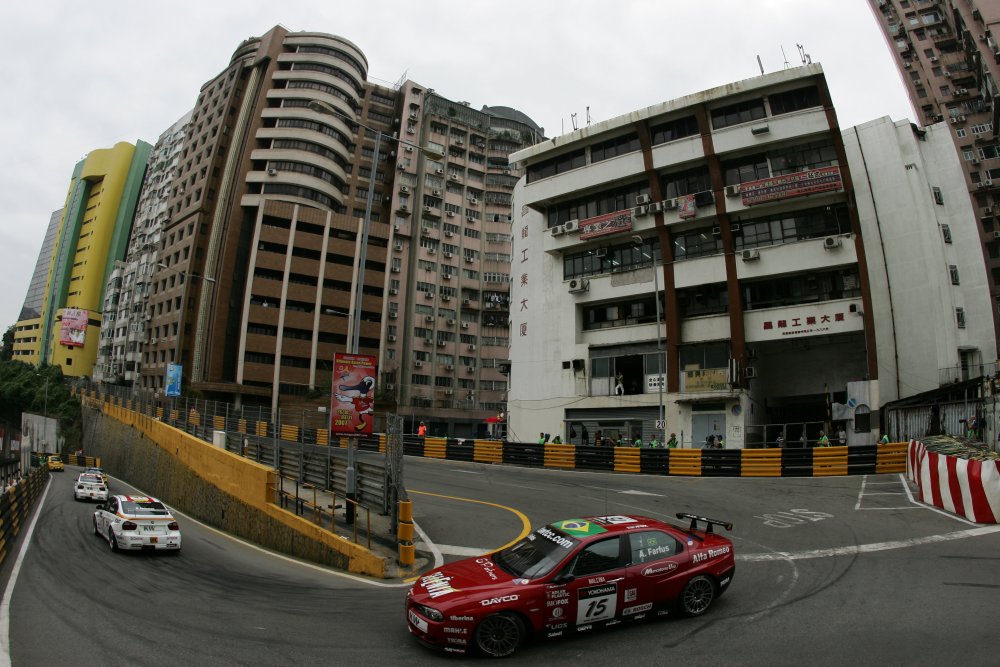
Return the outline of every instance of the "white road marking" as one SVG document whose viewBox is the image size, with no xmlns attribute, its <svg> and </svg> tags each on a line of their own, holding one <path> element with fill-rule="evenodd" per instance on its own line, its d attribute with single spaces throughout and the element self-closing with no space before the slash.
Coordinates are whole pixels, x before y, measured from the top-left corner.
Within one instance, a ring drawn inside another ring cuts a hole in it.
<svg viewBox="0 0 1000 667">
<path fill-rule="evenodd" d="M 637 490 L 626 490 L 618 492 L 627 495 L 655 496 L 659 497 L 663 497 L 663 494 L 648 492 Z"/>
<path fill-rule="evenodd" d="M 490 550 L 473 547 L 466 547 L 450 545 L 436 545 L 440 553 L 450 555 L 467 557 L 480 556 L 490 552 Z"/>
<path fill-rule="evenodd" d="M 937 513 L 965 524 L 974 526 L 978 524 L 956 515 L 945 511 L 915 499 L 912 494 L 904 474 L 900 472 L 899 477 L 907 496 L 910 502 L 916 505 Z"/>
<path fill-rule="evenodd" d="M 10 616 L 10 604 L 16 582 L 42 507 L 53 482 L 50 478 L 35 510 L 34 515 L 23 539 L 22 545 L 12 569 L 0 606 L 0 667 L 10 667 L 11 663 L 9 630 Z"/>
<path fill-rule="evenodd" d="M 434 559 L 434 564 L 433 568 L 436 569 L 442 566 L 444 562 L 444 559 L 442 553 L 439 549 L 415 520 L 413 522 L 415 530 L 420 537 L 421 540 L 431 553 Z"/>
<path fill-rule="evenodd" d="M 962 531 L 901 540 L 833 548 L 801 551 L 797 552 L 782 552 L 751 554 L 737 554 L 735 559 L 750 562 L 802 560 L 838 556 L 849 556 L 945 542 L 993 534 L 1000 532 L 1000 525 L 978 527 Z"/>
</svg>

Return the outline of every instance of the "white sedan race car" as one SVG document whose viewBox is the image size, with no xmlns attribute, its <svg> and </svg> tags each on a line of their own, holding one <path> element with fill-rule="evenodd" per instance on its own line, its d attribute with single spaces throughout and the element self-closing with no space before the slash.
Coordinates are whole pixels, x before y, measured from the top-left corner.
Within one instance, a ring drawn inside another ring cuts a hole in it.
<svg viewBox="0 0 1000 667">
<path fill-rule="evenodd" d="M 81 473 L 74 484 L 74 496 L 75 500 L 95 500 L 101 502 L 107 501 L 109 495 L 107 485 L 100 475 L 84 473 Z"/>
<path fill-rule="evenodd" d="M 125 550 L 160 550 L 179 552 L 181 545 L 181 535 L 178 524 L 167 507 L 154 497 L 142 496 L 114 495 L 105 503 L 97 506 L 94 516 L 94 532 L 108 541 L 112 551 Z"/>
</svg>

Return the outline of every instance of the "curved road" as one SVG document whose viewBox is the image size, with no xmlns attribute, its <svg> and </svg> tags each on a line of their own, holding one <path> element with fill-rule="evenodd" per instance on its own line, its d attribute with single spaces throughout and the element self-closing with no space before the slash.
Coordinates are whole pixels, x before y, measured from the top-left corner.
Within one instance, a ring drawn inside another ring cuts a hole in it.
<svg viewBox="0 0 1000 667">
<path fill-rule="evenodd" d="M 540 470 L 407 458 L 406 475 L 419 525 L 432 542 L 417 545 L 425 565 L 496 548 L 516 539 L 527 526 L 588 514 L 640 513 L 663 518 L 684 510 L 732 521 L 739 570 L 729 591 L 704 618 L 653 621 L 525 647 L 511 661 L 533 663 L 573 660 L 575 664 L 765 664 L 769 665 L 869 663 L 918 665 L 950 663 L 960 656 L 965 664 L 996 664 L 994 617 L 1000 586 L 1000 527 L 978 526 L 915 503 L 899 475 L 818 479 L 741 479 L 672 478 Z M 263 551 L 181 517 L 184 544 L 178 558 L 155 554 L 115 554 L 91 531 L 92 506 L 72 500 L 73 467 L 53 475 L 19 571 L 8 608 L 10 656 L 13 665 L 233 665 L 303 664 L 334 661 L 340 664 L 449 664 L 452 660 L 414 644 L 406 631 L 403 610 L 406 585 L 355 579 Z M 112 479 L 113 493 L 131 489 Z"/>
</svg>

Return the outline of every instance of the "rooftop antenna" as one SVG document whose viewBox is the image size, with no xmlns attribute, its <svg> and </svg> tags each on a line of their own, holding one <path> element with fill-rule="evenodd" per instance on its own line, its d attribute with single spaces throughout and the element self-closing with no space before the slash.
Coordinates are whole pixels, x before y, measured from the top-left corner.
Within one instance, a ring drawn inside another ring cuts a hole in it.
<svg viewBox="0 0 1000 667">
<path fill-rule="evenodd" d="M 790 64 L 787 58 L 787 56 L 782 45 L 780 48 L 782 53 L 784 64 L 784 69 L 788 69 L 790 66 Z"/>
<path fill-rule="evenodd" d="M 800 44 L 796 44 L 799 51 L 801 60 L 803 65 L 811 64 L 811 56 L 804 52 L 804 47 Z"/>
<path fill-rule="evenodd" d="M 589 104 L 586 108 L 586 113 L 587 123 L 588 127 L 591 123 L 590 109 Z"/>
<path fill-rule="evenodd" d="M 764 68 L 760 57 L 759 54 L 756 56 L 758 67 L 759 65 L 760 72 L 763 77 L 764 74 Z"/>
<path fill-rule="evenodd" d="M 578 129 L 577 122 L 577 113 L 572 113 L 571 116 L 571 121 L 573 128 L 574 131 Z"/>
</svg>

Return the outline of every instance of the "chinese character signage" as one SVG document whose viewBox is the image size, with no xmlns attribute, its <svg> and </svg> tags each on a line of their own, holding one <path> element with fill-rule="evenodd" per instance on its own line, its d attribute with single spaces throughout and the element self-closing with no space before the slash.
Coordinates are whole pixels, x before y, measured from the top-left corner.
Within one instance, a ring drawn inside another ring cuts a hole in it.
<svg viewBox="0 0 1000 667">
<path fill-rule="evenodd" d="M 180 396 L 182 383 L 182 364 L 169 363 L 167 367 L 165 382 L 165 396 Z"/>
<path fill-rule="evenodd" d="M 60 344 L 72 347 L 81 347 L 84 345 L 90 311 L 74 308 L 67 308 L 62 311 L 60 338 Z"/>
<path fill-rule="evenodd" d="M 778 176 L 740 184 L 741 201 L 745 205 L 751 205 L 821 192 L 842 189 L 843 185 L 839 167 L 832 166 Z"/>
<path fill-rule="evenodd" d="M 688 219 L 696 216 L 697 212 L 697 208 L 695 195 L 682 195 L 677 198 L 677 208 L 680 219 Z"/>
<path fill-rule="evenodd" d="M 581 221 L 579 227 L 579 238 L 583 240 L 632 230 L 632 216 L 631 209 L 624 210 L 593 217 Z"/>
<path fill-rule="evenodd" d="M 350 435 L 370 435 L 373 431 L 373 422 L 377 365 L 376 357 L 369 355 L 335 353 L 332 384 L 331 421 L 330 428 L 331 434 Z"/>
</svg>

